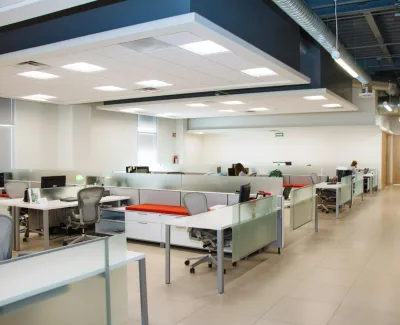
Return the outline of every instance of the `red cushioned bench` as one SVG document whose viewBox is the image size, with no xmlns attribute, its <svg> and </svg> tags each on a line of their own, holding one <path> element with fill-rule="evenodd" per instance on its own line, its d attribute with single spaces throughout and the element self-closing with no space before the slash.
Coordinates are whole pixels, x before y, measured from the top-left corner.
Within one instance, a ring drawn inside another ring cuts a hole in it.
<svg viewBox="0 0 400 325">
<path fill-rule="evenodd" d="M 300 188 L 308 186 L 310 186 L 310 184 L 283 184 L 283 187 L 289 187 L 296 188 Z"/>
<path fill-rule="evenodd" d="M 0 194 L 0 197 L 3 198 L 8 198 L 8 194 Z"/>
<path fill-rule="evenodd" d="M 138 205 L 128 206 L 127 205 L 126 210 L 131 211 L 135 211 L 146 212 L 164 214 L 176 215 L 185 216 L 189 216 L 189 214 L 185 207 L 181 206 L 157 205 L 159 204 L 140 204 Z"/>
</svg>

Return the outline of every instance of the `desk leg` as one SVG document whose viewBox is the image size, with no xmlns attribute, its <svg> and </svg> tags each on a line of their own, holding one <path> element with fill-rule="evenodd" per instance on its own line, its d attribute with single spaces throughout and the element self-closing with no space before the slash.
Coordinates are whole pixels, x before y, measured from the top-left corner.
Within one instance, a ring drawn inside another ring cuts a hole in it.
<svg viewBox="0 0 400 325">
<path fill-rule="evenodd" d="M 361 194 L 362 196 L 362 201 L 364 201 L 364 187 L 363 190 Z M 364 184 L 363 183 L 363 185 L 364 185 Z"/>
<path fill-rule="evenodd" d="M 121 207 L 121 201 L 116 201 L 116 207 Z"/>
<path fill-rule="evenodd" d="M 145 258 L 144 258 L 140 260 L 139 261 L 139 280 L 140 292 L 141 314 L 141 324 L 143 325 L 147 325 L 149 324 L 148 315 L 148 311 L 147 292 L 146 273 L 146 269 Z"/>
<path fill-rule="evenodd" d="M 11 215 L 12 213 L 14 235 L 13 238 L 14 250 L 16 251 L 20 251 L 20 222 L 19 218 L 20 212 L 20 208 L 15 207 L 11 207 Z"/>
<path fill-rule="evenodd" d="M 318 224 L 318 199 L 315 195 L 314 197 L 315 201 L 315 232 L 318 232 L 319 231 Z"/>
<path fill-rule="evenodd" d="M 165 280 L 166 284 L 170 284 L 170 243 L 171 227 L 170 225 L 166 225 L 165 244 Z"/>
<path fill-rule="evenodd" d="M 372 181 L 371 177 L 368 178 L 369 182 L 370 194 L 371 197 L 373 193 Z"/>
<path fill-rule="evenodd" d="M 217 233 L 217 258 L 218 264 L 217 268 L 218 286 L 218 291 L 220 294 L 224 293 L 224 235 L 223 230 L 218 230 Z"/>
<path fill-rule="evenodd" d="M 281 204 L 281 208 L 278 212 L 277 210 L 277 242 L 278 254 L 282 253 L 281 252 L 281 248 L 283 248 L 283 221 L 284 203 L 283 198 Z"/>
<path fill-rule="evenodd" d="M 336 190 L 336 219 L 339 219 L 339 215 L 340 205 L 339 206 L 340 199 L 339 195 L 341 194 L 339 194 L 340 192 L 338 187 Z"/>
<path fill-rule="evenodd" d="M 43 210 L 43 222 L 44 246 L 44 250 L 46 250 L 50 249 L 49 229 L 49 210 Z"/>
</svg>

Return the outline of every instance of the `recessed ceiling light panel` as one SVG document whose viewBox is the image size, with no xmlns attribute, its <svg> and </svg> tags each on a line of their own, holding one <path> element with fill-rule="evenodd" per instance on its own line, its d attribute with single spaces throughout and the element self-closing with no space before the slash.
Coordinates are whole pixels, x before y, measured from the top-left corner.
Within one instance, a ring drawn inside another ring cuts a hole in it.
<svg viewBox="0 0 400 325">
<path fill-rule="evenodd" d="M 121 112 L 132 113 L 136 113 L 140 111 L 144 111 L 144 109 L 142 108 L 124 108 L 120 109 Z"/>
<path fill-rule="evenodd" d="M 321 106 L 324 106 L 322 107 L 331 108 L 340 108 L 343 106 L 339 104 L 325 104 Z"/>
<path fill-rule="evenodd" d="M 259 77 L 272 76 L 277 75 L 277 73 L 265 67 L 260 67 L 262 68 L 255 68 L 251 69 L 241 70 L 241 72 L 254 77 Z"/>
<path fill-rule="evenodd" d="M 35 94 L 37 95 L 32 95 L 20 97 L 23 99 L 31 100 L 42 101 L 48 101 L 49 99 L 53 99 L 58 98 L 54 96 L 39 94 Z"/>
<path fill-rule="evenodd" d="M 18 75 L 30 78 L 32 78 L 44 80 L 59 78 L 59 76 L 52 74 L 40 71 L 30 71 L 26 72 L 20 73 Z"/>
<path fill-rule="evenodd" d="M 62 66 L 62 68 L 74 71 L 86 73 L 96 72 L 106 70 L 105 68 L 91 64 L 83 62 L 78 62 L 76 63 L 70 64 Z"/>
<path fill-rule="evenodd" d="M 241 101 L 224 101 L 226 102 L 221 102 L 222 104 L 229 105 L 241 105 L 245 103 Z"/>
<path fill-rule="evenodd" d="M 187 104 L 187 106 L 192 107 L 207 107 L 208 105 L 201 103 L 190 103 L 192 104 Z"/>
<path fill-rule="evenodd" d="M 149 80 L 145 81 L 138 82 L 135 84 L 145 87 L 159 88 L 162 87 L 172 86 L 172 84 L 157 80 Z"/>
<path fill-rule="evenodd" d="M 229 50 L 222 46 L 218 44 L 208 40 L 207 41 L 203 41 L 186 44 L 180 46 L 180 48 L 184 49 L 190 52 L 200 55 L 207 55 L 219 53 L 228 52 Z"/>
<path fill-rule="evenodd" d="M 177 117 L 177 114 L 173 113 L 162 113 L 164 114 L 159 114 L 156 116 L 167 118 L 172 118 Z"/>
<path fill-rule="evenodd" d="M 222 109 L 224 110 L 219 110 L 219 112 L 224 113 L 232 113 L 237 112 L 235 110 L 231 109 Z"/>
<path fill-rule="evenodd" d="M 258 112 L 265 111 L 269 111 L 269 109 L 264 107 L 260 107 L 258 108 L 253 108 L 249 109 L 249 111 Z"/>
<path fill-rule="evenodd" d="M 315 100 L 313 101 L 320 100 L 327 100 L 327 98 L 321 95 L 314 95 L 312 96 L 307 96 L 303 97 L 304 99 L 309 100 Z"/>
<path fill-rule="evenodd" d="M 115 92 L 121 91 L 125 91 L 127 89 L 123 88 L 122 88 L 114 86 L 101 86 L 99 87 L 95 87 L 94 89 L 102 91 Z"/>
</svg>

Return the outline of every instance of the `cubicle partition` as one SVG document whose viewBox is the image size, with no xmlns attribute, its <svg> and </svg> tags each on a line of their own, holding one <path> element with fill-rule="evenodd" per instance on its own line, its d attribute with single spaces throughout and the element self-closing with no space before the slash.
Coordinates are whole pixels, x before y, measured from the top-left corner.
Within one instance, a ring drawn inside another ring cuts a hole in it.
<svg viewBox="0 0 400 325">
<path fill-rule="evenodd" d="M 363 176 L 364 174 L 360 172 L 357 172 L 354 177 L 353 181 L 354 185 L 353 194 L 354 192 L 354 197 L 356 197 L 360 195 L 363 195 L 364 191 L 364 178 Z"/>
<path fill-rule="evenodd" d="M 0 324 L 18 325 L 32 322 L 43 325 L 65 325 L 76 324 L 95 325 L 102 324 L 106 325 L 126 323 L 128 317 L 128 308 L 127 275 L 126 264 L 135 260 L 133 256 L 129 259 L 127 255 L 127 250 L 125 235 L 101 238 L 87 242 L 4 261 L 0 263 Z M 147 306 L 143 324 L 147 324 Z M 131 252 L 139 257 L 141 255 Z"/>
<path fill-rule="evenodd" d="M 348 176 L 342 177 L 341 182 L 340 196 L 339 203 L 341 206 L 347 203 L 349 203 L 351 206 L 352 196 L 352 175 L 350 175 Z"/>
<path fill-rule="evenodd" d="M 315 190 L 314 186 L 308 186 L 302 188 L 291 190 L 290 211 L 290 229 L 295 230 L 314 220 L 316 216 L 316 201 Z"/>
<path fill-rule="evenodd" d="M 278 237 L 277 206 L 277 198 L 273 196 L 235 205 L 233 206 L 232 225 L 232 261 L 235 262 L 264 247 L 266 247 L 277 241 Z"/>
</svg>

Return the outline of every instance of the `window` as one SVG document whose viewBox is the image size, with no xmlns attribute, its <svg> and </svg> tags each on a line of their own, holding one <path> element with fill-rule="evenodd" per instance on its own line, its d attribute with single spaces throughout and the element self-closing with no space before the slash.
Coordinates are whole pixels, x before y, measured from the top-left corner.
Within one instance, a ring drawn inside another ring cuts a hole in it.
<svg viewBox="0 0 400 325">
<path fill-rule="evenodd" d="M 157 121 L 156 117 L 138 115 L 138 165 L 147 166 L 152 166 L 156 165 L 157 161 Z"/>
<path fill-rule="evenodd" d="M 2 171 L 7 170 L 12 168 L 13 152 L 13 104 L 12 99 L 0 98 L 0 153 L 0 170 Z"/>
</svg>

